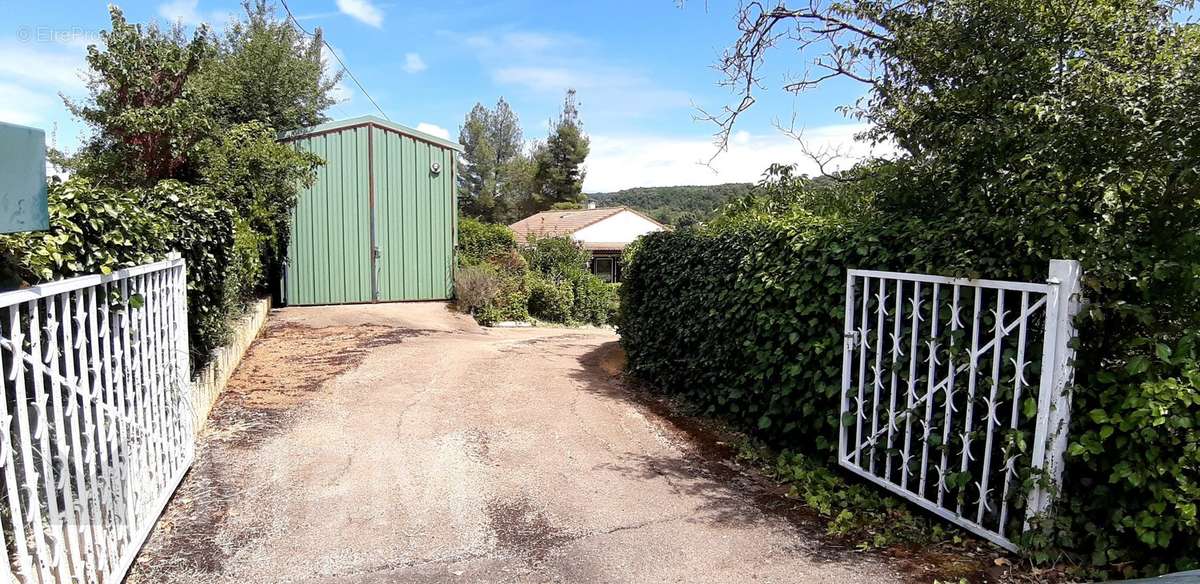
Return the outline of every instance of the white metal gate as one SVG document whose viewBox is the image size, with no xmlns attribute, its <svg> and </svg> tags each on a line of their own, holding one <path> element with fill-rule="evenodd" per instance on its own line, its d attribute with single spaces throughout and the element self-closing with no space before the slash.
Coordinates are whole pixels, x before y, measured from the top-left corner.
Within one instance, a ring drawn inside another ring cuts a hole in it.
<svg viewBox="0 0 1200 584">
<path fill-rule="evenodd" d="M 1021 531 L 1031 517 L 1048 509 L 1060 479 L 1069 419 L 1073 351 L 1067 342 L 1075 335 L 1071 320 L 1078 308 L 1079 266 L 1075 261 L 1053 260 L 1045 283 L 956 279 L 929 275 L 849 269 L 847 278 L 839 446 L 840 465 L 1006 549 L 1017 549 L 1009 536 Z"/>
<path fill-rule="evenodd" d="M 185 266 L 175 253 L 169 259 L 104 275 L 85 276 L 0 294 L 0 368 L 4 379 L 0 413 L 0 530 L 8 557 L 0 563 L 0 582 L 120 582 L 171 494 L 192 462 L 193 427 L 189 401 Z"/>
</svg>

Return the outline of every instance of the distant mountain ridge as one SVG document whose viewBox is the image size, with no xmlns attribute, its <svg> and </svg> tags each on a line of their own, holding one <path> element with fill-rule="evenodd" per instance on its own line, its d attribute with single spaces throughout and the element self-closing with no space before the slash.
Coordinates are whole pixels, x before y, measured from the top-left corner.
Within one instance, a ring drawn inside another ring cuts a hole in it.
<svg viewBox="0 0 1200 584">
<path fill-rule="evenodd" d="M 678 226 L 708 220 L 716 209 L 730 200 L 748 193 L 753 187 L 753 183 L 726 183 L 717 185 L 690 185 L 655 187 L 636 187 L 608 193 L 592 193 L 585 195 L 602 207 L 627 206 L 646 214 L 658 221 L 666 224 Z"/>
</svg>

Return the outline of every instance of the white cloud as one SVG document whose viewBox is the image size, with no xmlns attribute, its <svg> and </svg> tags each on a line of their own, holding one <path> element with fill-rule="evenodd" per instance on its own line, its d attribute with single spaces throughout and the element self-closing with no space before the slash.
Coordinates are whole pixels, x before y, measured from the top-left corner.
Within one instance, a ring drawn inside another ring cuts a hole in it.
<svg viewBox="0 0 1200 584">
<path fill-rule="evenodd" d="M 0 121 L 29 126 L 34 126 L 43 120 L 42 112 L 48 109 L 53 105 L 51 95 L 35 92 L 18 85 L 0 82 Z"/>
<path fill-rule="evenodd" d="M 383 23 L 384 15 L 383 11 L 368 0 L 337 0 L 336 4 L 339 10 L 343 13 L 363 23 L 376 28 L 381 28 Z"/>
<path fill-rule="evenodd" d="M 529 67 L 505 67 L 493 71 L 492 76 L 495 81 L 502 84 L 517 85 L 541 92 L 560 92 L 570 87 L 579 88 L 584 79 L 566 68 L 561 68 L 528 66 Z"/>
<path fill-rule="evenodd" d="M 578 89 L 581 106 L 587 119 L 615 118 L 624 120 L 672 109 L 691 107 L 689 93 L 662 86 L 639 66 L 613 62 L 596 46 L 584 39 L 568 34 L 507 30 L 464 35 L 443 32 L 451 41 L 473 50 L 496 84 L 533 94 L 555 110 L 566 89 Z"/>
<path fill-rule="evenodd" d="M 0 41 L 0 54 L 5 55 L 0 61 L 0 78 L 13 78 L 25 82 L 50 86 L 57 90 L 67 92 L 82 89 L 85 84 L 81 73 L 86 64 L 82 50 L 63 51 L 59 50 L 50 51 L 37 49 L 31 45 Z"/>
<path fill-rule="evenodd" d="M 762 178 L 763 171 L 772 163 L 796 163 L 799 172 L 814 175 L 819 172 L 815 163 L 804 154 L 802 146 L 794 139 L 778 133 L 766 137 L 738 131 L 730 142 L 729 150 L 717 157 L 710 168 L 704 165 L 717 150 L 709 137 L 681 138 L 646 136 L 616 136 L 592 135 L 584 189 L 588 192 L 605 192 L 639 186 L 703 185 L 733 182 L 755 182 Z M 867 127 L 860 124 L 846 124 L 816 128 L 803 133 L 809 151 L 829 151 L 836 149 L 844 155 L 826 167 L 827 171 L 843 169 L 868 156 L 886 156 L 894 151 L 890 146 L 882 146 L 872 149 L 868 143 L 855 141 L 854 136 Z"/>
<path fill-rule="evenodd" d="M 450 133 L 447 129 L 431 123 L 421 122 L 414 128 L 418 131 L 448 140 L 450 139 Z"/>
<path fill-rule="evenodd" d="M 231 19 L 231 14 L 224 11 L 216 11 L 202 12 L 199 8 L 199 0 L 173 0 L 158 7 L 158 14 L 167 21 L 173 23 L 177 22 L 185 25 L 194 26 L 205 23 L 215 26 L 222 26 Z"/>
<path fill-rule="evenodd" d="M 48 132 L 48 139 L 53 146 L 70 149 L 77 145 L 77 134 L 81 129 L 80 124 L 70 115 L 59 96 L 60 93 L 76 99 L 87 94 L 83 72 L 86 67 L 83 50 L 77 46 L 55 41 L 23 43 L 0 41 L 0 53 L 6 57 L 0 60 L 0 121 L 40 128 Z M 69 135 L 69 141 L 55 143 L 62 134 Z"/>
<path fill-rule="evenodd" d="M 403 66 L 403 70 L 411 74 L 419 73 L 427 69 L 427 65 L 417 53 L 410 52 L 405 54 L 405 61 Z"/>
</svg>

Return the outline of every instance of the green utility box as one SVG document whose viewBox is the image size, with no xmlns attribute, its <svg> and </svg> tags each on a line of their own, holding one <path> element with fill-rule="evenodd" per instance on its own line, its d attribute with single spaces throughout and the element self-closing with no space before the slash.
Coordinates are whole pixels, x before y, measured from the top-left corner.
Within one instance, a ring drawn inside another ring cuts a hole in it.
<svg viewBox="0 0 1200 584">
<path fill-rule="evenodd" d="M 0 122 L 0 233 L 46 230 L 49 226 L 46 173 L 46 151 L 44 131 Z"/>
<path fill-rule="evenodd" d="M 306 305 L 416 300 L 442 300 L 452 298 L 457 219 L 455 192 L 455 159 L 461 145 L 374 117 L 363 117 L 320 125 L 289 133 L 282 140 L 325 160 L 312 187 L 301 191 L 292 219 L 292 230 L 282 288 L 285 304 Z"/>
</svg>

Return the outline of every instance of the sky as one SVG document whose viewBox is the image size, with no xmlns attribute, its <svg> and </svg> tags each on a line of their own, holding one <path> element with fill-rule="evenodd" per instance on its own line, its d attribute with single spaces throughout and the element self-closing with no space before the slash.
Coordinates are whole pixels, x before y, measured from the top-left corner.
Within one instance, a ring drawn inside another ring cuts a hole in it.
<svg viewBox="0 0 1200 584">
<path fill-rule="evenodd" d="M 713 66 L 724 48 L 737 38 L 733 0 L 691 1 L 681 7 L 673 0 L 550 1 L 546 0 L 443 0 L 439 2 L 390 2 L 382 0 L 287 0 L 287 4 L 308 31 L 320 26 L 334 50 L 392 121 L 455 140 L 465 115 L 477 101 L 491 107 L 503 95 L 520 117 L 526 139 L 544 139 L 568 88 L 577 89 L 584 129 L 592 139 L 584 191 L 601 192 L 632 187 L 755 181 L 772 162 L 800 163 L 802 171 L 816 172 L 797 142 L 776 128 L 779 123 L 801 130 L 812 148 L 835 147 L 848 153 L 842 166 L 870 151 L 853 137 L 865 127 L 835 110 L 862 96 L 863 86 L 844 80 L 798 96 L 779 90 L 788 75 L 802 70 L 804 57 L 789 49 L 778 50 L 768 64 L 756 106 L 739 121 L 728 149 L 710 166 L 704 165 L 717 151 L 711 140 L 716 126 L 696 119 L 700 108 L 715 110 L 734 101 Z M 86 49 L 108 25 L 107 3 L 84 0 L 25 1 L 0 0 L 0 121 L 45 128 L 51 145 L 68 151 L 79 146 L 87 131 L 65 109 L 59 94 L 76 99 L 87 96 L 84 76 Z M 130 21 L 194 26 L 204 21 L 219 29 L 241 11 L 239 0 L 116 0 Z M 347 76 L 337 89 L 340 102 L 327 113 L 333 120 L 380 113 Z"/>
</svg>

